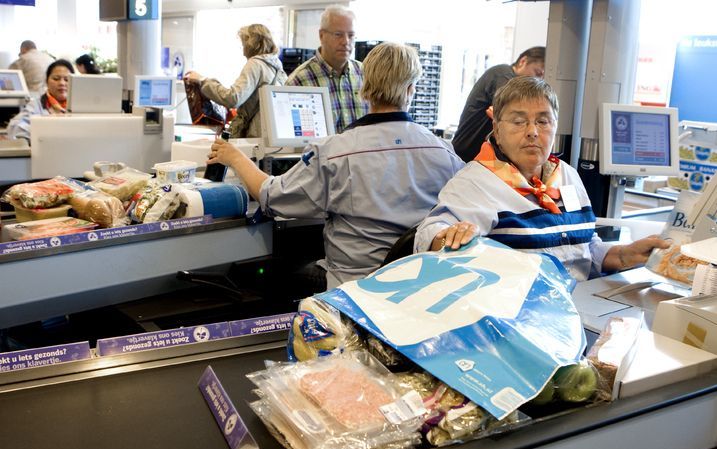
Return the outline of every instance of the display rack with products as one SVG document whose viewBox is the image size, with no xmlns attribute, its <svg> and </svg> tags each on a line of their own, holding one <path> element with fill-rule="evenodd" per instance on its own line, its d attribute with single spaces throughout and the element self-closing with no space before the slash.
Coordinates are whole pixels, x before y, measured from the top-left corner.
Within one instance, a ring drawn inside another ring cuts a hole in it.
<svg viewBox="0 0 717 449">
<path fill-rule="evenodd" d="M 442 60 L 442 45 L 422 46 L 416 43 L 407 43 L 410 47 L 416 48 L 421 62 L 423 73 L 416 86 L 416 91 L 409 112 L 415 122 L 432 129 L 437 125 L 439 103 Z M 383 41 L 360 41 L 355 43 L 355 56 L 357 61 L 363 61 L 369 52 Z"/>
<path fill-rule="evenodd" d="M 284 71 L 288 75 L 292 73 L 298 66 L 309 59 L 314 56 L 316 49 L 292 48 L 282 48 L 279 53 L 279 57 L 282 63 Z"/>
</svg>

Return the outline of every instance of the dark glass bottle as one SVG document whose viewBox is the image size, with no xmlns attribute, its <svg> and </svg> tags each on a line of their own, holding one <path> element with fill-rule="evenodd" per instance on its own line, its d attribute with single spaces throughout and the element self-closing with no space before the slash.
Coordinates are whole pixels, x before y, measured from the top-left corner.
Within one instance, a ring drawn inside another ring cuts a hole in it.
<svg viewBox="0 0 717 449">
<path fill-rule="evenodd" d="M 204 174 L 204 178 L 216 182 L 223 182 L 226 175 L 227 169 L 225 165 L 218 163 L 208 164 Z M 220 137 L 222 140 L 229 141 L 230 135 L 229 129 L 225 128 L 221 133 Z"/>
</svg>

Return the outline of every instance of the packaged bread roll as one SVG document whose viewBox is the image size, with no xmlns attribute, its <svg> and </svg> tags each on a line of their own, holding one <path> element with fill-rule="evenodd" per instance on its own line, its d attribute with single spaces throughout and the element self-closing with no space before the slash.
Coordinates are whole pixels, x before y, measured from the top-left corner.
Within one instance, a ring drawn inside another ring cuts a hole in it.
<svg viewBox="0 0 717 449">
<path fill-rule="evenodd" d="M 68 201 L 77 214 L 78 218 L 96 223 L 103 228 L 123 226 L 129 224 L 129 219 L 126 215 L 121 201 L 117 198 L 102 192 L 92 191 L 88 191 L 73 197 Z"/>
<path fill-rule="evenodd" d="M 151 175 L 129 167 L 123 169 L 96 180 L 89 183 L 92 187 L 118 198 L 123 201 L 129 200 L 132 196 L 145 186 L 151 177 Z"/>
</svg>

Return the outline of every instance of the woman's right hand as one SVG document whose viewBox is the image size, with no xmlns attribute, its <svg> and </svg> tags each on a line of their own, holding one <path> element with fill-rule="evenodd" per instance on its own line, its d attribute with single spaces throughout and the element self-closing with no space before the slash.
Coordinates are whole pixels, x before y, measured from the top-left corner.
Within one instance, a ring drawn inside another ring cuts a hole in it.
<svg viewBox="0 0 717 449">
<path fill-rule="evenodd" d="M 444 247 L 448 247 L 455 250 L 470 242 L 476 233 L 476 225 L 469 222 L 458 222 L 437 233 L 432 242 L 430 250 L 437 251 Z"/>
</svg>

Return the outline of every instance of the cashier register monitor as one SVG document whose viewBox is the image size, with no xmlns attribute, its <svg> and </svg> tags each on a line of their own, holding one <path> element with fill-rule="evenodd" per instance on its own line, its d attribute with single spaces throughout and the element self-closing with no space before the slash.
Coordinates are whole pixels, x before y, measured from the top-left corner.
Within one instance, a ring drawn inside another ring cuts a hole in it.
<svg viewBox="0 0 717 449">
<path fill-rule="evenodd" d="M 149 108 L 173 108 L 176 102 L 175 78 L 171 77 L 155 76 L 135 76 L 134 102 L 134 106 Z"/>
<path fill-rule="evenodd" d="M 605 175 L 628 176 L 649 176 L 653 175 L 676 176 L 679 172 L 678 121 L 677 109 L 671 108 L 604 103 L 602 107 L 599 123 L 600 127 L 600 173 Z"/>
<path fill-rule="evenodd" d="M 0 70 L 0 98 L 24 98 L 29 96 L 29 91 L 26 84 L 22 71 L 18 70 Z"/>
<path fill-rule="evenodd" d="M 324 87 L 280 86 L 263 86 L 260 90 L 260 105 L 262 124 L 262 139 L 265 147 L 301 148 L 314 141 L 335 134 L 334 122 L 328 88 Z"/>
</svg>

